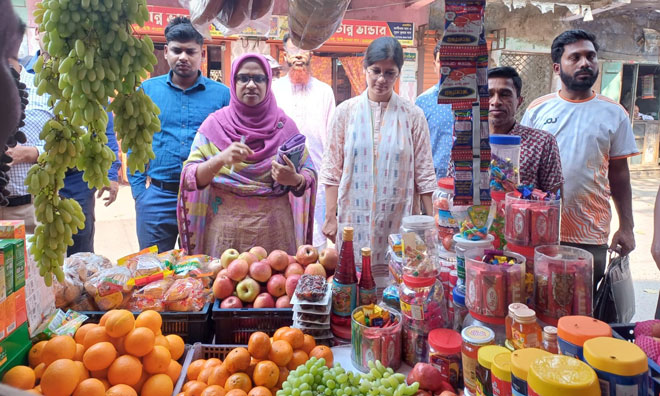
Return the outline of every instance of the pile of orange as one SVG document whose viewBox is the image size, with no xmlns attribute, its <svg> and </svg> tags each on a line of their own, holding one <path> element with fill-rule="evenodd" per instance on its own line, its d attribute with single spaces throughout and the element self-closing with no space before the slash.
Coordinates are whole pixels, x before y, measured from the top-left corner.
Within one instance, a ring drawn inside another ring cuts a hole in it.
<svg viewBox="0 0 660 396">
<path fill-rule="evenodd" d="M 186 373 L 187 380 L 178 396 L 274 396 L 287 378 L 290 371 L 305 363 L 310 357 L 325 358 L 328 366 L 332 366 L 333 358 L 332 351 L 327 346 L 317 346 L 313 336 L 303 334 L 301 330 L 288 327 L 284 327 L 277 330 L 271 338 L 263 332 L 256 332 L 252 334 L 249 340 L 247 349 L 241 347 L 233 349 L 226 357 L 224 361 L 216 358 L 194 360 L 189 366 Z"/>
<path fill-rule="evenodd" d="M 184 341 L 177 335 L 164 336 L 161 331 L 162 319 L 159 313 L 154 311 L 144 311 L 135 318 L 131 312 L 124 310 L 112 310 L 103 315 L 99 324 L 85 324 L 78 329 L 74 336 L 57 336 L 47 341 L 42 341 L 34 345 L 29 353 L 29 366 L 17 366 L 9 370 L 2 379 L 3 383 L 36 394 L 51 396 L 162 396 L 171 395 L 182 368 L 177 361 L 184 353 Z"/>
</svg>

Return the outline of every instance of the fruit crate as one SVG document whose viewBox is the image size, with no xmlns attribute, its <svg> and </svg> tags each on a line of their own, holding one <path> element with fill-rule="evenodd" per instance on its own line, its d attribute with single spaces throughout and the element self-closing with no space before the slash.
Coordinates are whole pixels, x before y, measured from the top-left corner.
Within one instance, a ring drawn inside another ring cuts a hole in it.
<svg viewBox="0 0 660 396">
<path fill-rule="evenodd" d="M 648 360 L 649 372 L 649 395 L 658 396 L 660 395 L 660 365 L 649 358 Z M 634 335 L 635 323 L 631 324 L 610 324 L 614 338 L 616 338 L 625 340 L 631 342 L 635 342 L 635 333 Z"/>
<path fill-rule="evenodd" d="M 281 327 L 290 326 L 293 324 L 293 310 L 289 308 L 280 308 L 266 309 L 248 308 L 224 309 L 220 308 L 220 301 L 216 299 L 212 309 L 212 320 L 215 324 L 215 343 L 220 344 L 239 344 L 243 345 L 247 344 L 250 336 L 253 332 L 260 331 L 272 336 L 275 331 Z"/>
<path fill-rule="evenodd" d="M 202 310 L 195 312 L 160 312 L 162 319 L 162 332 L 164 335 L 175 334 L 180 336 L 188 344 L 193 344 L 197 342 L 212 342 L 214 334 L 213 331 L 213 323 L 210 319 L 211 303 L 206 303 Z M 80 312 L 89 317 L 85 323 L 98 323 L 106 311 L 82 311 Z M 133 312 L 135 316 L 141 312 Z"/>
<path fill-rule="evenodd" d="M 172 396 L 176 396 L 180 393 L 183 386 L 186 382 L 186 374 L 191 363 L 196 360 L 201 359 L 217 358 L 224 361 L 226 357 L 232 349 L 241 346 L 246 346 L 244 345 L 222 345 L 204 344 L 197 342 L 188 349 L 185 355 L 185 359 L 182 364 L 182 368 L 181 373 L 174 388 Z"/>
</svg>

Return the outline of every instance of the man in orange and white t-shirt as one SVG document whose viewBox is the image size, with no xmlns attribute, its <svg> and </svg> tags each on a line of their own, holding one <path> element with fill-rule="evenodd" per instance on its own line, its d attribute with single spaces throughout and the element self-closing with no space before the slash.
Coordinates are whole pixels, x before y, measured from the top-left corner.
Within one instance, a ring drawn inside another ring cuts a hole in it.
<svg viewBox="0 0 660 396">
<path fill-rule="evenodd" d="M 619 104 L 606 97 L 593 93 L 592 88 L 598 76 L 598 45 L 594 35 L 582 30 L 569 30 L 556 37 L 552 45 L 553 71 L 561 77 L 561 91 L 537 99 L 530 104 L 521 123 L 526 126 L 551 132 L 556 138 L 559 148 L 564 177 L 563 206 L 561 225 L 561 239 L 563 244 L 585 249 L 594 255 L 594 290 L 602 277 L 606 265 L 611 216 L 609 197 L 613 199 L 619 218 L 619 228 L 613 236 L 610 248 L 625 256 L 636 247 L 633 233 L 632 196 L 627 158 L 639 154 L 627 113 Z"/>
</svg>

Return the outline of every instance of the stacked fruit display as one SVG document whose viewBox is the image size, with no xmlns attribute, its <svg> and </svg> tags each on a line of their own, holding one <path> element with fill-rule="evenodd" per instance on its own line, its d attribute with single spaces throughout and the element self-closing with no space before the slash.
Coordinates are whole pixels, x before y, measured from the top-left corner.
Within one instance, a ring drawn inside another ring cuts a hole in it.
<svg viewBox="0 0 660 396">
<path fill-rule="evenodd" d="M 2 382 L 11 386 L 47 396 L 144 396 L 163 396 L 172 394 L 174 385 L 179 377 L 182 367 L 177 361 L 184 354 L 184 341 L 177 335 L 163 335 L 161 331 L 162 319 L 159 313 L 152 311 L 144 311 L 136 318 L 127 310 L 107 311 L 98 324 L 85 324 L 78 329 L 74 336 L 59 336 L 35 344 L 29 352 L 29 366 L 15 366 L 4 375 Z"/>
<path fill-rule="evenodd" d="M 260 332 L 256 332 L 251 335 L 247 348 L 240 347 L 232 350 L 222 362 L 219 358 L 199 359 L 191 362 L 186 371 L 186 381 L 179 396 L 199 395 L 204 396 L 272 396 L 281 388 L 289 376 L 289 372 L 293 371 L 306 364 L 310 358 L 321 359 L 330 367 L 333 361 L 332 351 L 327 346 L 317 346 L 313 337 L 304 334 L 298 329 L 284 327 L 277 330 L 271 340 L 267 334 Z"/>
<path fill-rule="evenodd" d="M 240 253 L 235 249 L 229 249 L 222 253 L 220 260 L 223 268 L 217 275 L 213 285 L 214 296 L 221 301 L 221 308 L 286 308 L 291 307 L 290 300 L 300 278 L 304 274 L 319 275 L 326 277 L 334 271 L 338 261 L 338 255 L 335 248 L 326 248 L 319 253 L 312 245 L 304 245 L 299 247 L 296 256 L 290 256 L 282 250 L 273 250 L 269 255 L 263 247 L 253 247 L 247 252 Z"/>
</svg>

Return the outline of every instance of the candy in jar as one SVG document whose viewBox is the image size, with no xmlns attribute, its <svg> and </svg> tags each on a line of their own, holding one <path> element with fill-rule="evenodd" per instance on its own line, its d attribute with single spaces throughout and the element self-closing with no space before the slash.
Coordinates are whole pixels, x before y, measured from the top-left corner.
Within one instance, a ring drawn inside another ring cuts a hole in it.
<svg viewBox="0 0 660 396">
<path fill-rule="evenodd" d="M 403 273 L 417 277 L 429 277 L 437 275 L 438 265 L 438 256 L 437 252 L 438 238 L 435 228 L 434 219 L 430 216 L 415 215 L 404 217 L 402 221 L 401 232 L 403 255 Z"/>
<path fill-rule="evenodd" d="M 408 275 L 403 275 L 403 283 L 400 287 L 400 295 L 401 311 L 403 315 L 416 322 L 421 326 L 429 329 L 448 327 L 448 320 L 447 305 L 442 284 L 437 278 L 420 278 Z"/>
</svg>

